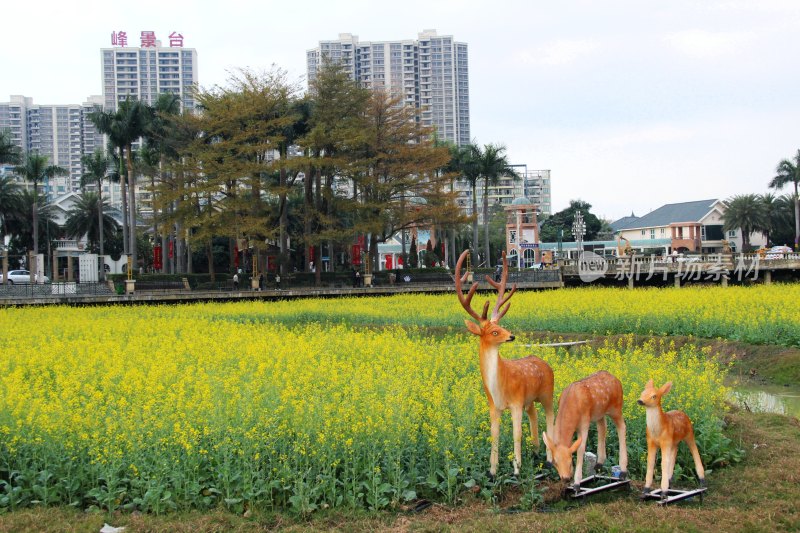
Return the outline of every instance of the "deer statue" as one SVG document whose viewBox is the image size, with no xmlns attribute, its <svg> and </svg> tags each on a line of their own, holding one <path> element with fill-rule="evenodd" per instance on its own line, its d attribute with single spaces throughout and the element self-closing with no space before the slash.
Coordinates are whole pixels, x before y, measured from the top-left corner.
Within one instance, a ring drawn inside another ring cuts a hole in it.
<svg viewBox="0 0 800 533">
<path fill-rule="evenodd" d="M 682 441 L 686 442 L 693 456 L 696 472 L 701 486 L 705 485 L 704 469 L 695 440 L 692 423 L 687 415 L 683 411 L 673 410 L 665 413 L 661 406 L 661 398 L 671 390 L 672 382 L 668 382 L 659 388 L 655 387 L 652 378 L 647 383 L 637 403 L 645 407 L 646 413 L 647 459 L 647 471 L 643 495 L 648 494 L 652 488 L 657 447 L 661 449 L 661 500 L 667 499 L 669 486 L 673 474 L 679 443 Z"/>
<path fill-rule="evenodd" d="M 522 418 L 523 411 L 528 413 L 531 435 L 537 450 L 539 449 L 537 413 L 534 402 L 540 402 L 544 408 L 547 428 L 551 430 L 553 426 L 553 371 L 545 361 L 533 355 L 515 360 L 504 359 L 499 356 L 499 345 L 515 340 L 515 336 L 498 324 L 510 307 L 510 299 L 516 291 L 516 284 L 509 293 L 505 294 L 508 275 L 508 266 L 504 251 L 502 256 L 503 270 L 499 281 L 495 281 L 486 275 L 486 281 L 497 290 L 497 300 L 490 319 L 488 313 L 490 302 L 486 300 L 481 316 L 470 306 L 479 283 L 474 282 L 465 296 L 461 285 L 468 279 L 468 271 L 461 278 L 461 267 L 469 251 L 464 251 L 457 261 L 455 275 L 455 287 L 458 298 L 462 306 L 475 321 L 465 319 L 466 328 L 479 338 L 480 369 L 485 393 L 488 400 L 491 428 L 490 478 L 496 475 L 498 463 L 500 422 L 502 411 L 511 409 L 513 428 L 514 450 L 514 474 L 518 476 L 521 463 Z M 547 460 L 552 460 L 548 451 Z"/>
<path fill-rule="evenodd" d="M 622 415 L 623 393 L 621 382 L 607 371 L 599 371 L 567 386 L 560 396 L 554 430 L 543 433 L 543 439 L 552 456 L 552 461 L 562 480 L 568 482 L 573 475 L 572 454 L 578 451 L 574 476 L 573 487 L 577 489 L 582 479 L 583 459 L 586 448 L 590 423 L 596 421 L 598 437 L 598 467 L 602 466 L 606 459 L 605 441 L 607 432 L 606 415 L 610 416 L 616 426 L 620 445 L 619 460 L 623 478 L 627 476 L 626 426 Z M 577 430 L 577 439 L 573 444 L 572 437 Z"/>
</svg>

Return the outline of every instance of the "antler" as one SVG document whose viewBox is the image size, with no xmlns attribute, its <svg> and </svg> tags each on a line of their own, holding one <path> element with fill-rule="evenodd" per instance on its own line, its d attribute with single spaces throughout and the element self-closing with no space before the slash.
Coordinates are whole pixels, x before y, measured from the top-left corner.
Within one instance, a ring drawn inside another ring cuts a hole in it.
<svg viewBox="0 0 800 533">
<path fill-rule="evenodd" d="M 486 281 L 498 291 L 498 297 L 492 315 L 491 321 L 497 323 L 506 313 L 510 307 L 510 299 L 517 290 L 517 285 L 514 284 L 509 294 L 505 296 L 508 273 L 508 267 L 505 250 L 502 253 L 502 260 L 503 266 L 501 279 L 498 283 L 492 280 L 490 276 L 486 276 Z M 488 300 L 485 307 L 488 308 Z M 484 312 L 484 320 L 486 314 Z"/>
<path fill-rule="evenodd" d="M 461 267 L 470 250 L 465 250 L 460 256 L 456 264 L 455 271 L 455 285 L 456 291 L 459 301 L 464 309 L 468 312 L 470 316 L 480 322 L 486 320 L 488 311 L 489 301 L 485 303 L 482 317 L 478 315 L 476 311 L 471 306 L 471 301 L 478 287 L 478 282 L 474 282 L 470 288 L 467 295 L 464 296 L 462 285 L 467 279 L 469 272 L 465 272 L 462 278 L 461 273 Z"/>
</svg>

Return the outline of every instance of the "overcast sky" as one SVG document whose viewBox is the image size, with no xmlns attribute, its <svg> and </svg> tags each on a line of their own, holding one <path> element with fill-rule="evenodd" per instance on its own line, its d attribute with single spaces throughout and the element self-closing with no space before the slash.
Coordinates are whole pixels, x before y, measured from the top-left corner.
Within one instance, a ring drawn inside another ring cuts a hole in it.
<svg viewBox="0 0 800 533">
<path fill-rule="evenodd" d="M 477 143 L 504 143 L 512 162 L 552 171 L 553 210 L 558 211 L 576 197 L 592 203 L 596 214 L 613 219 L 635 212 L 638 216 L 667 203 L 764 192 L 778 162 L 800 149 L 800 0 L 682 0 L 528 1 L 412 0 L 389 2 L 346 0 L 301 0 L 276 2 L 265 0 L 138 2 L 17 0 L 3 4 L 0 37 L 0 102 L 17 93 L 31 97 L 39 104 L 82 103 L 88 95 L 101 94 L 100 48 L 111 46 L 111 31 L 127 31 L 130 45 L 138 46 L 140 32 L 151 30 L 166 44 L 172 30 L 184 35 L 184 46 L 197 48 L 201 87 L 224 84 L 231 71 L 244 67 L 265 71 L 276 65 L 305 86 L 305 52 L 322 41 L 349 32 L 366 41 L 413 39 L 426 28 L 469 44 L 471 135 Z"/>
</svg>

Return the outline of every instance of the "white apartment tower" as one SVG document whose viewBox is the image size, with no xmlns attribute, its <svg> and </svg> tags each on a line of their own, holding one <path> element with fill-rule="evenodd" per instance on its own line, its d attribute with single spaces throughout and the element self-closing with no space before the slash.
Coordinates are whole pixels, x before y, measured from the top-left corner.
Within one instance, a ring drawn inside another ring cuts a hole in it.
<svg viewBox="0 0 800 533">
<path fill-rule="evenodd" d="M 384 90 L 394 96 L 400 96 L 405 104 L 420 110 L 420 120 L 423 125 L 435 128 L 438 138 L 459 145 L 467 145 L 470 141 L 468 62 L 468 44 L 454 41 L 453 36 L 439 36 L 435 30 L 425 30 L 414 40 L 367 42 L 359 42 L 358 37 L 350 34 L 340 34 L 338 40 L 320 41 L 318 47 L 307 51 L 307 76 L 310 87 L 324 59 L 342 64 L 353 79 L 358 81 L 366 88 Z"/>
<path fill-rule="evenodd" d="M 103 139 L 87 116 L 102 105 L 102 98 L 98 96 L 91 96 L 82 104 L 42 105 L 34 104 L 32 98 L 18 95 L 12 95 L 9 102 L 0 103 L 0 130 L 9 130 L 13 142 L 24 152 L 36 152 L 47 157 L 49 164 L 59 166 L 69 171 L 69 175 L 56 177 L 42 184 L 42 192 L 50 200 L 54 197 L 79 189 L 83 169 L 80 156 L 92 153 L 96 147 L 102 147 Z"/>
<path fill-rule="evenodd" d="M 128 46 L 127 32 L 120 31 L 111 33 L 111 42 L 114 47 L 101 49 L 101 58 L 104 107 L 106 111 L 116 110 L 118 102 L 130 98 L 139 100 L 149 105 L 154 104 L 161 93 L 171 93 L 179 96 L 182 110 L 191 111 L 195 109 L 194 91 L 198 83 L 197 64 L 197 54 L 195 49 L 183 47 L 183 35 L 173 31 L 168 37 L 169 46 L 162 46 L 162 42 L 156 38 L 155 31 L 141 31 L 139 47 Z"/>
</svg>

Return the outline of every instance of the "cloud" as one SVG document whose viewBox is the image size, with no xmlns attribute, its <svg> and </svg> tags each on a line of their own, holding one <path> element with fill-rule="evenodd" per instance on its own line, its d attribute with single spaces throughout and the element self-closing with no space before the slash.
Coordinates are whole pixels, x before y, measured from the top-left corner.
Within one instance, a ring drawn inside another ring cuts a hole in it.
<svg viewBox="0 0 800 533">
<path fill-rule="evenodd" d="M 524 64 L 537 65 L 559 66 L 573 63 L 588 56 L 598 48 L 598 44 L 590 41 L 582 40 L 557 40 L 545 44 L 532 50 L 526 50 L 520 51 L 517 55 L 518 61 Z"/>
<path fill-rule="evenodd" d="M 749 44 L 755 36 L 750 32 L 715 32 L 693 29 L 670 34 L 665 39 L 669 46 L 684 54 L 697 59 L 714 59 L 724 56 L 733 54 Z"/>
</svg>

